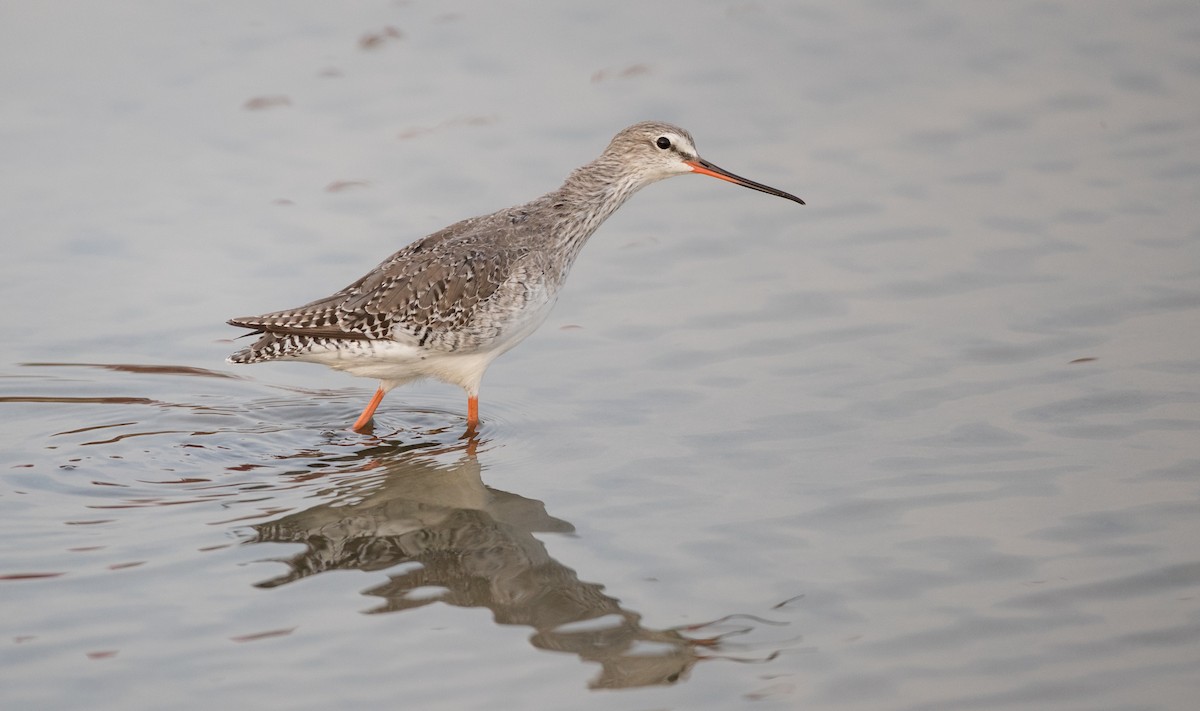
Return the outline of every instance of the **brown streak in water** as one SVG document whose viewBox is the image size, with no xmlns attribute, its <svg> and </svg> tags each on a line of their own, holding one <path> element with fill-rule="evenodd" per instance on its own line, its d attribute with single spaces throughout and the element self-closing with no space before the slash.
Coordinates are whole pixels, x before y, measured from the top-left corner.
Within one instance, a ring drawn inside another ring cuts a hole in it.
<svg viewBox="0 0 1200 711">
<path fill-rule="evenodd" d="M 57 436 L 82 433 L 102 429 L 120 427 L 138 424 L 137 422 L 123 422 L 121 423 L 102 425 L 87 427 L 56 433 L 50 436 Z"/>
<path fill-rule="evenodd" d="M 225 467 L 227 471 L 235 471 L 242 472 L 251 471 L 255 469 L 263 468 L 266 465 L 249 464 L 248 463 L 229 467 Z"/>
<path fill-rule="evenodd" d="M 32 396 L 9 396 L 0 398 L 0 403 L 47 403 L 70 404 L 143 404 L 147 405 L 162 404 L 157 401 L 147 398 L 125 397 L 54 397 Z"/>
<path fill-rule="evenodd" d="M 634 64 L 620 70 L 610 69 L 601 69 L 595 72 L 591 78 L 591 83 L 595 84 L 607 81 L 611 78 L 624 79 L 629 79 L 648 74 L 652 72 L 651 66 L 643 64 Z"/>
<path fill-rule="evenodd" d="M 788 606 L 792 603 L 796 602 L 804 598 L 806 594 L 802 593 L 785 600 L 774 605 L 773 605 L 771 609 L 780 609 Z"/>
<path fill-rule="evenodd" d="M 770 685 L 760 690 L 743 694 L 743 698 L 750 701 L 757 701 L 793 694 L 796 689 L 796 684 L 785 682 L 779 682 Z"/>
<path fill-rule="evenodd" d="M 79 445 L 84 446 L 110 444 L 121 441 L 128 438 L 144 436 L 148 436 L 164 434 L 186 434 L 182 431 L 153 431 L 149 432 L 143 432 L 122 434 L 107 440 L 84 442 Z"/>
<path fill-rule="evenodd" d="M 390 41 L 402 40 L 404 36 L 402 32 L 393 26 L 385 26 L 382 31 L 376 33 L 372 32 L 363 34 L 360 38 L 358 44 L 361 49 L 368 50 L 375 49 Z"/>
<path fill-rule="evenodd" d="M 290 635 L 296 628 L 289 628 L 273 630 L 232 637 L 230 639 L 235 642 L 246 642 L 259 640 L 274 637 Z"/>
<path fill-rule="evenodd" d="M 357 180 L 337 180 L 326 186 L 325 191 L 330 193 L 343 192 L 350 189 L 367 187 L 371 184 L 367 181 Z"/>
<path fill-rule="evenodd" d="M 87 652 L 87 658 L 96 660 L 110 658 L 115 656 L 118 654 L 118 650 L 103 650 L 99 651 Z"/>
<path fill-rule="evenodd" d="M 291 105 L 290 99 L 284 95 L 270 95 L 254 97 L 246 101 L 243 105 L 243 109 L 253 111 L 257 111 Z"/>
<path fill-rule="evenodd" d="M 242 379 L 236 375 L 189 366 L 171 365 L 128 364 L 118 363 L 114 364 L 94 363 L 44 362 L 29 362 L 19 364 L 25 367 L 81 367 L 105 369 L 109 370 L 142 374 L 156 374 L 179 375 L 233 379 Z"/>
<path fill-rule="evenodd" d="M 22 573 L 0 574 L 0 581 L 9 581 L 32 580 L 58 577 L 64 575 L 64 572 L 55 572 L 53 573 Z"/>
</svg>

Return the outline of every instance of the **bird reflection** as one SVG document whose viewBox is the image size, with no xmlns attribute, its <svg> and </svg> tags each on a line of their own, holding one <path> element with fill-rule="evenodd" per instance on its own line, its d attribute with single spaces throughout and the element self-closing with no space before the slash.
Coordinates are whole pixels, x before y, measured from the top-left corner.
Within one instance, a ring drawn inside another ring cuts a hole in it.
<svg viewBox="0 0 1200 711">
<path fill-rule="evenodd" d="M 536 648 L 571 653 L 602 666 L 600 674 L 589 683 L 592 688 L 622 688 L 673 683 L 683 678 L 701 657 L 700 649 L 717 645 L 716 639 L 693 639 L 674 629 L 658 630 L 643 627 L 638 613 L 625 609 L 598 584 L 580 581 L 574 571 L 553 559 L 534 533 L 572 533 L 572 524 L 548 515 L 542 502 L 483 485 L 477 450 L 482 443 L 473 435 L 464 442 L 417 449 L 397 445 L 370 448 L 368 468 L 384 474 L 346 487 L 335 504 L 327 503 L 256 526 L 256 542 L 303 543 L 306 550 L 285 561 L 289 569 L 284 575 L 258 583 L 260 587 L 274 587 L 329 570 L 381 570 L 412 563 L 363 593 L 383 600 L 370 614 L 414 609 L 435 601 L 461 607 L 487 607 L 499 624 L 532 626 L 531 642 Z"/>
</svg>

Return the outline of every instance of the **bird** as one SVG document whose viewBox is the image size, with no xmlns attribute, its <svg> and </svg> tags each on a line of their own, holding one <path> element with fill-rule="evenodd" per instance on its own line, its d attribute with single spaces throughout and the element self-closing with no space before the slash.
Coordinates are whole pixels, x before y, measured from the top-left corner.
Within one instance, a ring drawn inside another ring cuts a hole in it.
<svg viewBox="0 0 1200 711">
<path fill-rule="evenodd" d="M 242 336 L 259 336 L 255 341 L 228 357 L 228 363 L 247 364 L 281 360 L 311 362 L 379 381 L 377 390 L 351 428 L 358 433 L 370 431 L 374 414 L 386 394 L 399 385 L 428 377 L 461 387 L 468 396 L 467 427 L 472 433 L 480 424 L 478 399 L 481 380 L 490 363 L 533 333 L 548 316 L 576 258 L 596 229 L 637 191 L 650 184 L 676 175 L 701 174 L 805 205 L 799 197 L 734 174 L 700 157 L 691 134 L 678 126 L 658 121 L 642 121 L 619 131 L 598 158 L 572 171 L 559 188 L 531 201 L 458 222 L 403 247 L 353 283 L 335 293 L 299 307 L 228 320 L 228 324 L 251 330 Z"/>
</svg>

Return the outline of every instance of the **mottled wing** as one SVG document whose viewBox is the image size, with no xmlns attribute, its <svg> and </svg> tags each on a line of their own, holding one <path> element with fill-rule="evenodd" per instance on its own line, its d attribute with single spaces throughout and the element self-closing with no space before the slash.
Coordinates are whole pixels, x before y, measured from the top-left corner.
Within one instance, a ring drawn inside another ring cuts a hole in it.
<svg viewBox="0 0 1200 711">
<path fill-rule="evenodd" d="M 385 339 L 407 335 L 420 345 L 434 333 L 461 329 L 469 323 L 478 306 L 493 296 L 528 250 L 502 239 L 483 241 L 466 238 L 463 228 L 473 221 L 467 221 L 413 243 L 390 257 L 363 277 L 335 294 L 300 307 L 256 316 L 233 319 L 229 323 L 260 332 L 326 338 L 357 339 Z"/>
<path fill-rule="evenodd" d="M 385 268 L 371 272 L 342 296 L 336 312 L 339 322 L 371 338 L 385 338 L 409 335 L 422 345 L 433 333 L 458 331 L 467 326 L 479 307 L 497 292 L 526 252 L 522 249 L 485 249 L 448 243 L 426 252 L 411 253 Z"/>
</svg>

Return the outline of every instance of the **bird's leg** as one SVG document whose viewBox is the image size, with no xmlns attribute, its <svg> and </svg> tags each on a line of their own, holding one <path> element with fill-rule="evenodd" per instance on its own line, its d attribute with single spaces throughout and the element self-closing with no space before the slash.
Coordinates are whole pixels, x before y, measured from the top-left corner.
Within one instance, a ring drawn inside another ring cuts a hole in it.
<svg viewBox="0 0 1200 711">
<path fill-rule="evenodd" d="M 353 431 L 361 433 L 365 431 L 370 423 L 374 413 L 384 397 L 385 393 L 383 388 L 379 387 L 370 402 L 361 414 L 352 427 Z"/>
<path fill-rule="evenodd" d="M 468 400 L 468 406 L 467 425 L 470 431 L 478 427 L 479 423 L 478 402 L 478 395 L 469 395 Z"/>
</svg>

